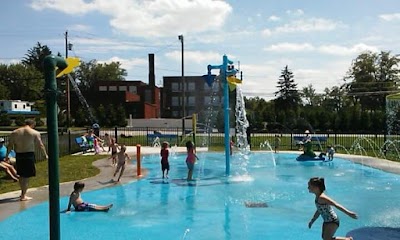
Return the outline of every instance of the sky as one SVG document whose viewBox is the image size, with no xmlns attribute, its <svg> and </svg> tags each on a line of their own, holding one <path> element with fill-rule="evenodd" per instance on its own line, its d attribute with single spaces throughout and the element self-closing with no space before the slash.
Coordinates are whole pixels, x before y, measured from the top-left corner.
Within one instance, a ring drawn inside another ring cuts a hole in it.
<svg viewBox="0 0 400 240">
<path fill-rule="evenodd" d="M 292 72 L 299 91 L 311 84 L 319 94 L 326 88 L 340 86 L 354 59 L 363 51 L 400 53 L 400 1 L 396 0 L 220 0 L 43 0 L 6 0 L 0 2 L 0 63 L 7 64 L 20 62 L 29 49 L 35 46 L 37 42 L 49 46 L 53 53 L 59 52 L 65 57 L 65 32 L 68 31 L 68 42 L 74 45 L 67 55 L 81 58 L 84 62 L 96 59 L 99 63 L 119 61 L 128 74 L 125 80 L 138 80 L 148 83 L 148 53 L 155 53 L 155 64 L 156 84 L 162 86 L 162 76 L 181 76 L 181 42 L 177 36 L 184 35 L 184 76 L 199 76 L 207 73 L 207 65 L 221 65 L 223 54 L 227 56 L 243 74 L 242 90 L 246 97 L 260 97 L 268 100 L 274 98 L 279 77 L 286 64 Z"/>
</svg>

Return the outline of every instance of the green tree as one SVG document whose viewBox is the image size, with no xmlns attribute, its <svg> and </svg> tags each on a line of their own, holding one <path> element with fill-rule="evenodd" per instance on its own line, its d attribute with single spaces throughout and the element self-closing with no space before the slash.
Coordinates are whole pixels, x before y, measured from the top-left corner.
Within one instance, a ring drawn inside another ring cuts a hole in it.
<svg viewBox="0 0 400 240">
<path fill-rule="evenodd" d="M 107 104 L 106 111 L 106 115 L 109 120 L 109 127 L 117 126 L 118 121 L 117 117 L 117 113 L 115 108 L 113 104 L 109 104 L 108 106 Z"/>
<path fill-rule="evenodd" d="M 119 104 L 117 108 L 116 115 L 116 119 L 117 121 L 115 125 L 120 126 L 118 127 L 123 127 L 127 126 L 126 112 L 123 106 L 121 105 L 123 104 Z"/>
<path fill-rule="evenodd" d="M 306 105 L 317 106 L 319 106 L 321 102 L 321 97 L 320 95 L 316 93 L 316 91 L 312 85 L 313 84 L 309 84 L 308 86 L 303 88 L 300 94 L 302 97 Z"/>
<path fill-rule="evenodd" d="M 126 69 L 121 68 L 121 64 L 119 62 L 103 63 L 99 63 L 95 60 L 90 60 L 92 61 L 86 62 L 82 61 L 79 67 L 75 71 L 73 75 L 74 78 L 79 80 L 79 87 L 81 91 L 92 91 L 95 87 L 97 82 L 104 81 L 123 81 L 127 75 Z"/>
<path fill-rule="evenodd" d="M 35 46 L 28 50 L 28 52 L 25 56 L 22 61 L 22 63 L 28 66 L 33 66 L 42 73 L 44 73 L 43 61 L 46 56 L 51 54 L 52 53 L 50 49 L 47 45 L 42 45 L 39 41 Z"/>
<path fill-rule="evenodd" d="M 19 126 L 23 126 L 25 122 L 25 117 L 21 115 L 18 115 L 15 120 L 15 125 Z"/>
<path fill-rule="evenodd" d="M 276 107 L 278 107 L 278 109 L 284 109 L 291 110 L 289 109 L 296 111 L 301 101 L 300 95 L 297 89 L 297 85 L 294 80 L 294 76 L 293 72 L 289 70 L 288 66 L 285 66 L 285 67 L 282 71 L 278 81 L 278 91 L 274 93 L 277 98 L 275 100 Z"/>
<path fill-rule="evenodd" d="M 345 78 L 346 83 L 345 86 L 349 95 L 353 97 L 354 103 L 359 102 L 363 110 L 372 110 L 383 109 L 385 105 L 385 98 L 387 95 L 398 91 L 397 85 L 400 79 L 399 76 L 400 70 L 398 65 L 400 61 L 399 56 L 393 56 L 388 52 L 375 53 L 369 52 L 361 53 L 353 62 Z"/>
<path fill-rule="evenodd" d="M 12 123 L 12 121 L 9 115 L 5 113 L 1 113 L 0 116 L 0 126 L 10 126 Z"/>
<path fill-rule="evenodd" d="M 96 115 L 100 125 L 103 126 L 109 126 L 111 125 L 109 121 L 108 120 L 106 112 L 104 105 L 100 104 L 96 109 Z"/>
<path fill-rule="evenodd" d="M 8 93 L 4 94 L 5 99 L 10 99 L 30 101 L 35 101 L 39 99 L 43 99 L 44 95 L 43 90 L 44 86 L 44 82 L 43 75 L 37 70 L 31 66 L 26 66 L 22 64 L 12 64 L 8 65 L 0 65 L 0 83 Z M 0 90 L 0 95 L 3 90 Z"/>
<path fill-rule="evenodd" d="M 35 117 L 36 126 L 40 127 L 38 126 L 44 126 L 44 123 L 40 117 Z"/>
<path fill-rule="evenodd" d="M 82 127 L 86 126 L 91 125 L 90 119 L 89 118 L 87 112 L 82 109 L 83 108 L 78 108 L 78 109 L 75 113 L 74 124 L 75 126 Z"/>
</svg>

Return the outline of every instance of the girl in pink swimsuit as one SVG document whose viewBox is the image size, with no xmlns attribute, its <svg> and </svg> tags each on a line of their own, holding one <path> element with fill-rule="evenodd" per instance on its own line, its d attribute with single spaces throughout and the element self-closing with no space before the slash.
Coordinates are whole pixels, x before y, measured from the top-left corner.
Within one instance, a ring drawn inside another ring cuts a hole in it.
<svg viewBox="0 0 400 240">
<path fill-rule="evenodd" d="M 192 178 L 194 166 L 196 159 L 199 160 L 195 153 L 195 150 L 193 142 L 189 141 L 187 142 L 186 143 L 187 151 L 187 155 L 186 162 L 188 169 L 188 174 L 187 179 L 188 181 L 192 181 L 193 180 Z"/>
</svg>

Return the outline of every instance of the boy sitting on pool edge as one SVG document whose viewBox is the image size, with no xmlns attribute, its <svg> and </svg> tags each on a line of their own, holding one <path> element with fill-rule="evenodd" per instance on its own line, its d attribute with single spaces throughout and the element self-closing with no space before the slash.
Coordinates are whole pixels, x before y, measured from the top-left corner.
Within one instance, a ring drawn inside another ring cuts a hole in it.
<svg viewBox="0 0 400 240">
<path fill-rule="evenodd" d="M 111 204 L 104 206 L 93 204 L 88 203 L 83 201 L 83 200 L 80 195 L 80 194 L 83 190 L 85 185 L 83 182 L 75 182 L 74 187 L 74 191 L 71 193 L 67 209 L 64 212 L 69 213 L 71 209 L 71 205 L 73 205 L 76 212 L 77 211 L 103 211 L 107 212 L 113 205 L 114 204 Z"/>
</svg>

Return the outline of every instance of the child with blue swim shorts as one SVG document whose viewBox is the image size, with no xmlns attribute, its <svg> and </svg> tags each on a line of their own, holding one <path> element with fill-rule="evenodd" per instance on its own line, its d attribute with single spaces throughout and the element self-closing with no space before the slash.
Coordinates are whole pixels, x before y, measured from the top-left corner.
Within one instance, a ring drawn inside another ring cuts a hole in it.
<svg viewBox="0 0 400 240">
<path fill-rule="evenodd" d="M 80 195 L 80 194 L 83 190 L 85 185 L 83 182 L 76 182 L 74 185 L 74 191 L 71 193 L 68 205 L 66 212 L 70 212 L 71 208 L 71 205 L 73 205 L 75 209 L 75 211 L 103 211 L 107 212 L 113 205 L 114 204 L 111 204 L 104 206 L 84 202 Z"/>
</svg>

